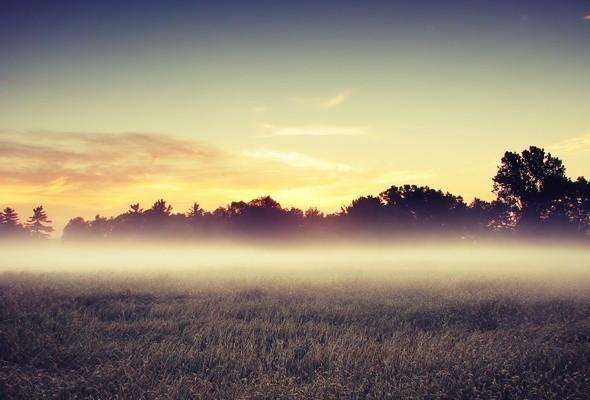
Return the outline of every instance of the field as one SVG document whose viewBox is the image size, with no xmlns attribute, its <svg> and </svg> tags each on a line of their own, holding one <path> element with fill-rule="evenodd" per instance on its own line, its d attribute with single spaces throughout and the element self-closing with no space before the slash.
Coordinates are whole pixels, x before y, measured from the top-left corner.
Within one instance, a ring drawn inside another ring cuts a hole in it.
<svg viewBox="0 0 590 400">
<path fill-rule="evenodd" d="M 368 266 L 362 269 L 321 265 L 286 269 L 217 267 L 193 272 L 182 269 L 175 272 L 150 271 L 146 272 L 6 270 L 0 273 L 0 399 L 112 399 L 248 399 L 252 398 L 451 399 L 587 399 L 590 392 L 590 289 L 588 274 L 568 270 L 571 263 L 587 262 L 587 255 L 563 260 L 564 269 L 531 277 L 529 268 L 526 273 L 469 274 L 452 270 L 413 270 L 410 260 L 396 269 Z"/>
</svg>

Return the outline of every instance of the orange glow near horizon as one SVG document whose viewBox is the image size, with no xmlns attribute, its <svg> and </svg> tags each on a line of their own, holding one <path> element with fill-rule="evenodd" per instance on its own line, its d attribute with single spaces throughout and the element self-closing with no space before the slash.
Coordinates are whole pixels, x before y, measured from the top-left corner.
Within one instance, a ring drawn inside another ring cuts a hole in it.
<svg viewBox="0 0 590 400">
<path fill-rule="evenodd" d="M 44 204 L 59 233 L 67 221 L 74 216 L 114 215 L 124 212 L 129 204 L 138 202 L 146 209 L 158 198 L 164 198 L 174 206 L 175 212 L 185 212 L 195 200 L 208 211 L 238 200 L 247 200 L 269 194 L 287 207 L 309 208 L 316 207 L 326 212 L 335 212 L 360 195 L 377 194 L 392 185 L 412 184 L 427 185 L 464 196 L 468 203 L 475 197 L 491 199 L 491 178 L 495 171 L 494 162 L 487 163 L 481 176 L 456 171 L 453 175 L 444 176 L 445 166 L 419 171 L 409 170 L 389 171 L 379 169 L 379 164 L 355 165 L 321 159 L 293 151 L 287 152 L 262 150 L 241 152 L 169 135 L 141 133 L 101 134 L 67 133 L 26 131 L 14 133 L 2 132 L 0 191 L 11 194 L 1 206 L 15 206 L 23 221 L 35 205 Z M 547 147 L 567 156 L 582 154 L 587 150 L 587 136 L 582 136 Z M 475 171 L 483 169 L 474 165 Z M 476 190 L 483 186 L 488 190 Z"/>
</svg>

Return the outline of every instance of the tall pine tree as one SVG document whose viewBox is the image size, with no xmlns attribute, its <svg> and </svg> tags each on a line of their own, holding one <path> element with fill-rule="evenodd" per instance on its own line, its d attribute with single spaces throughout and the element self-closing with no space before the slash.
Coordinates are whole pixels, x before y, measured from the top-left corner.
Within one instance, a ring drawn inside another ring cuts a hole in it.
<svg viewBox="0 0 590 400">
<path fill-rule="evenodd" d="M 54 229 L 50 225 L 52 222 L 48 217 L 46 212 L 42 206 L 38 206 L 33 209 L 33 215 L 27 220 L 26 227 L 32 236 L 36 238 L 47 238 Z"/>
<path fill-rule="evenodd" d="M 0 215 L 0 233 L 4 235 L 13 236 L 23 233 L 23 228 L 19 221 L 19 217 L 17 212 L 12 208 L 6 207 Z"/>
</svg>

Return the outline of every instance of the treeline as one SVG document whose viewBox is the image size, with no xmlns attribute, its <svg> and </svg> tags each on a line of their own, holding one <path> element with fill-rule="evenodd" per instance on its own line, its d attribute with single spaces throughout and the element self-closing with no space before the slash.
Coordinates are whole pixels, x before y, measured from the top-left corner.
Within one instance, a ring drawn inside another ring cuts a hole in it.
<svg viewBox="0 0 590 400">
<path fill-rule="evenodd" d="M 18 213 L 12 207 L 6 207 L 4 210 L 0 211 L 0 237 L 17 239 L 22 238 L 31 238 L 44 239 L 48 237 L 54 230 L 51 225 L 52 221 L 48 217 L 42 205 L 34 208 L 31 217 L 27 219 L 25 223 L 21 223 Z"/>
<path fill-rule="evenodd" d="M 238 201 L 210 212 L 204 210 L 195 202 L 188 212 L 174 213 L 171 205 L 161 198 L 145 210 L 135 203 L 123 214 L 109 218 L 98 215 L 91 221 L 78 217 L 71 219 L 64 229 L 63 238 L 68 240 L 129 237 L 186 238 L 208 239 L 233 237 L 240 238 L 259 238 L 310 237 L 330 235 L 341 236 L 368 235 L 405 236 L 432 234 L 462 237 L 502 234 L 548 234 L 564 236 L 590 237 L 590 184 L 583 176 L 573 180 L 567 177 L 562 161 L 538 147 L 531 147 L 519 153 L 506 152 L 493 179 L 493 191 L 497 198 L 492 201 L 476 199 L 468 205 L 462 197 L 428 187 L 412 185 L 392 186 L 376 196 L 371 195 L 359 197 L 336 213 L 326 214 L 314 208 L 305 211 L 295 208 L 284 208 L 268 195 L 248 202 Z M 48 233 L 42 230 L 43 222 L 33 226 L 30 221 L 27 228 L 38 237 Z"/>
</svg>

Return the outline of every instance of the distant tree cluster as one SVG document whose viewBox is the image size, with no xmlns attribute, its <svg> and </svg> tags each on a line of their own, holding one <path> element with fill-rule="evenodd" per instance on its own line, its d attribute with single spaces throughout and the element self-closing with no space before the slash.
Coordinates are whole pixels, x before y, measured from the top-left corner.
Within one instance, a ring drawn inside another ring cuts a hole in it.
<svg viewBox="0 0 590 400">
<path fill-rule="evenodd" d="M 590 237 L 590 183 L 583 177 L 572 180 L 566 176 L 562 161 L 538 147 L 531 147 L 519 153 L 506 152 L 493 179 L 493 191 L 497 198 L 492 201 L 477 199 L 468 204 L 461 197 L 425 186 L 407 185 L 390 187 L 376 196 L 371 195 L 359 197 L 336 213 L 326 214 L 313 207 L 305 211 L 297 208 L 285 208 L 269 196 L 259 197 L 248 202 L 238 201 L 210 212 L 203 210 L 197 202 L 186 212 L 174 213 L 171 205 L 161 198 L 145 211 L 139 204 L 132 204 L 124 214 L 109 218 L 98 215 L 90 221 L 78 216 L 70 220 L 64 229 L 63 239 L 117 238 L 122 237 L 192 238 L 247 237 L 282 238 L 286 236 L 309 237 L 316 235 L 397 235 L 401 236 L 435 234 L 468 237 L 499 233 L 554 234 L 569 236 Z M 25 225 L 20 225 L 15 211 L 7 207 L 1 215 L 2 234 L 21 234 L 36 237 L 46 237 L 51 231 L 50 222 L 42 207 L 37 207 Z"/>
<path fill-rule="evenodd" d="M 52 221 L 48 217 L 46 212 L 42 206 L 38 206 L 33 209 L 33 213 L 24 224 L 20 222 L 20 219 L 18 214 L 13 208 L 7 207 L 4 210 L 0 211 L 0 237 L 15 239 L 26 238 L 44 239 L 48 237 L 54 229 L 51 225 Z"/>
</svg>

